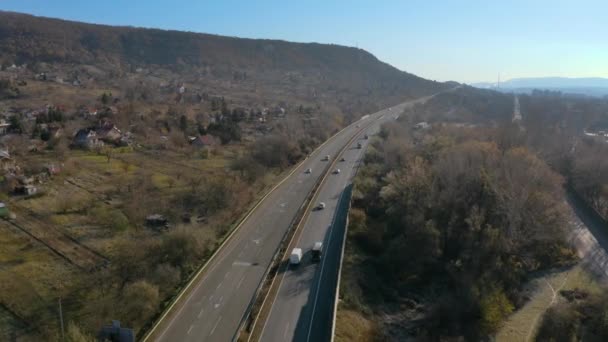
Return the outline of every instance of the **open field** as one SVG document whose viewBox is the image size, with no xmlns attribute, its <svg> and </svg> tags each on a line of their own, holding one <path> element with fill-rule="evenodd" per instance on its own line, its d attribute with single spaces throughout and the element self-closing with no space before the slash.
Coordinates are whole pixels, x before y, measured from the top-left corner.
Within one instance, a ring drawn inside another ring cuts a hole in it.
<svg viewBox="0 0 608 342">
<path fill-rule="evenodd" d="M 115 149 L 111 157 L 93 152 L 73 151 L 65 161 L 60 174 L 39 185 L 41 193 L 30 197 L 10 197 L 6 204 L 17 217 L 13 220 L 0 222 L 0 305 L 0 336 L 34 336 L 40 332 L 31 326 L 41 325 L 42 331 L 57 331 L 57 301 L 61 292 L 75 296 L 74 301 L 63 304 L 66 316 L 91 330 L 105 322 L 91 314 L 92 308 L 77 303 L 87 288 L 94 289 L 96 285 L 90 281 L 98 273 L 107 273 L 104 269 L 112 269 L 123 245 L 135 247 L 143 242 L 147 244 L 161 244 L 165 236 L 175 229 L 195 232 L 197 239 L 207 251 L 202 254 L 203 260 L 260 191 L 273 183 L 277 174 L 270 173 L 251 186 L 232 191 L 235 198 L 229 209 L 206 213 L 195 209 L 191 212 L 188 221 L 173 212 L 181 205 L 179 198 L 194 191 L 200 194 L 210 181 L 220 182 L 231 179 L 233 183 L 239 184 L 226 168 L 228 160 L 239 154 L 243 147 L 235 144 L 203 158 L 189 157 L 168 151 L 161 156 L 153 152 Z M 169 218 L 171 227 L 167 234 L 144 228 L 144 217 L 153 213 L 161 213 Z M 25 164 L 40 165 L 53 161 L 53 155 L 44 153 L 26 156 Z M 109 301 L 106 297 L 96 294 L 89 296 L 92 301 Z M 160 291 L 161 298 L 170 295 L 174 285 Z M 118 315 L 110 310 L 108 317 Z"/>
<path fill-rule="evenodd" d="M 11 226 L 0 222 L 0 339 L 7 340 L 9 336 L 26 336 L 31 332 L 46 328 L 44 325 L 56 323 L 56 311 L 50 309 L 62 293 L 65 284 L 77 278 L 82 273 L 79 269 L 51 251 L 45 246 L 33 240 Z"/>
</svg>

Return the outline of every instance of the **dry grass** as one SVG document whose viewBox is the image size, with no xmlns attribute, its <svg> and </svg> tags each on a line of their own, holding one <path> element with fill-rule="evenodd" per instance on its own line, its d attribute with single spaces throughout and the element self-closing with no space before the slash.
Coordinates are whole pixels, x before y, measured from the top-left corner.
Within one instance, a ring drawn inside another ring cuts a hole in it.
<svg viewBox="0 0 608 342">
<path fill-rule="evenodd" d="M 374 341 L 377 335 L 377 328 L 373 321 L 367 319 L 359 313 L 355 311 L 343 309 L 339 309 L 336 318 L 336 325 L 335 340 L 338 342 L 355 342 Z"/>
<path fill-rule="evenodd" d="M 535 279 L 531 285 L 537 288 L 529 302 L 510 316 L 496 335 L 496 341 L 515 342 L 525 342 L 533 340 L 537 329 L 542 319 L 542 316 L 547 309 L 559 301 L 564 300 L 559 294 L 559 290 L 571 290 L 577 288 L 592 292 L 600 291 L 598 285 L 586 271 L 579 265 L 564 271 L 553 273 L 541 278 Z"/>
<path fill-rule="evenodd" d="M 44 309 L 53 305 L 64 289 L 64 285 L 76 279 L 80 272 L 71 265 L 51 252 L 45 247 L 32 241 L 20 233 L 15 231 L 3 222 L 0 226 L 0 302 L 11 311 L 26 319 L 34 316 L 39 318 L 39 325 L 54 324 L 55 317 Z M 5 310 L 0 310 L 0 339 L 5 340 L 2 333 L 14 332 L 23 339 L 23 334 L 27 335 L 31 332 L 24 323 Z"/>
</svg>

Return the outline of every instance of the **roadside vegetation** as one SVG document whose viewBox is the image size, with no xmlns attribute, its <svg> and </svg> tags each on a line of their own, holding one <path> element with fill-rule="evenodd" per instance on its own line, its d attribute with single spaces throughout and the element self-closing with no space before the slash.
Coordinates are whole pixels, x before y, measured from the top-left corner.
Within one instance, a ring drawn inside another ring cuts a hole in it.
<svg viewBox="0 0 608 342">
<path fill-rule="evenodd" d="M 522 147 L 502 149 L 485 134 L 477 129 L 434 129 L 423 132 L 412 132 L 408 125 L 397 123 L 385 127 L 366 155 L 365 164 L 356 179 L 347 246 L 348 256 L 343 290 L 343 308 L 382 318 L 378 333 L 395 341 L 412 335 L 431 339 L 462 336 L 470 340 L 478 340 L 496 331 L 502 321 L 525 301 L 520 292 L 521 286 L 532 273 L 571 263 L 575 256 L 566 241 L 565 220 L 562 208 L 562 178 L 556 174 L 533 153 Z"/>
<path fill-rule="evenodd" d="M 542 92 L 519 96 L 524 120 L 512 122 L 514 96 L 464 87 L 435 97 L 403 113 L 398 121 L 386 124 L 366 154 L 365 162 L 355 181 L 345 258 L 337 332 L 338 340 L 446 340 L 453 339 L 480 340 L 494 335 L 506 320 L 532 298 L 539 304 L 545 300 L 536 296 L 554 271 L 566 280 L 589 269 L 571 268 L 578 260 L 569 239 L 571 211 L 565 205 L 566 191 L 573 191 L 605 218 L 606 192 L 608 170 L 598 156 L 606 154 L 607 143 L 602 135 L 608 104 L 604 99 L 575 98 L 556 93 Z M 602 340 L 603 322 L 589 317 L 604 314 L 593 308 L 599 307 L 605 291 L 591 281 L 578 288 L 565 281 L 552 287 L 548 302 L 527 321 L 525 329 L 511 325 L 510 329 L 521 329 L 528 339 L 563 341 L 574 339 Z"/>
</svg>

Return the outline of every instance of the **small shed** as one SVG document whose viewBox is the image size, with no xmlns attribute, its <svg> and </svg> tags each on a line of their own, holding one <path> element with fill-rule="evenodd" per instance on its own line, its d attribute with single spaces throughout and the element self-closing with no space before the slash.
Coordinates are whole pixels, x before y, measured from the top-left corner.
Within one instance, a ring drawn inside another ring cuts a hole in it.
<svg viewBox="0 0 608 342">
<path fill-rule="evenodd" d="M 157 214 L 151 214 L 153 215 L 148 215 L 146 218 L 146 226 L 157 229 L 168 228 L 168 221 L 163 215 Z"/>
<path fill-rule="evenodd" d="M 422 130 L 430 128 L 430 124 L 427 122 L 420 122 L 414 125 L 415 130 L 416 129 Z"/>
<path fill-rule="evenodd" d="M 9 211 L 5 203 L 4 202 L 0 202 L 0 218 L 8 218 L 9 216 Z"/>
<path fill-rule="evenodd" d="M 205 135 L 199 136 L 192 139 L 191 140 L 190 142 L 193 147 L 197 147 L 199 148 L 215 146 L 219 144 L 219 139 L 212 135 L 207 134 Z"/>
<path fill-rule="evenodd" d="M 98 335 L 98 340 L 102 341 L 125 342 L 135 342 L 135 334 L 133 329 L 125 328 L 121 327 L 120 321 L 116 320 L 113 320 L 111 325 L 103 326 L 101 330 Z"/>
</svg>

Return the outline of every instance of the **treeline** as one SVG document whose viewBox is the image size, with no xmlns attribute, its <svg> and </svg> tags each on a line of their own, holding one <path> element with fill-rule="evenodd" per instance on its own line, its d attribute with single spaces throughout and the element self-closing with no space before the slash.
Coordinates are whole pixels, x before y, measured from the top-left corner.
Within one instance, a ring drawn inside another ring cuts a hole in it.
<svg viewBox="0 0 608 342">
<path fill-rule="evenodd" d="M 426 102 L 417 105 L 410 109 L 406 112 L 409 117 L 416 122 L 427 121 L 432 123 L 437 122 L 486 124 L 510 122 L 513 115 L 513 110 L 514 100 L 512 96 L 489 90 L 479 89 L 467 86 L 462 86 L 451 91 L 444 92 L 433 97 Z"/>
<path fill-rule="evenodd" d="M 595 132 L 602 131 L 608 132 L 608 100 L 595 98 L 582 98 L 565 96 L 559 93 L 549 92 L 536 92 L 530 96 L 522 96 L 520 99 L 524 121 L 525 133 L 518 133 L 519 137 L 515 139 L 520 144 L 524 144 L 537 151 L 550 165 L 567 179 L 568 185 L 580 195 L 587 203 L 606 219 L 608 219 L 608 138 L 599 136 L 588 136 L 584 134 L 587 130 Z"/>
<path fill-rule="evenodd" d="M 473 88 L 464 86 L 453 91 L 440 94 L 406 112 L 402 119 L 410 124 L 423 121 L 440 124 L 453 123 L 468 125 L 482 125 L 494 127 L 497 143 L 504 148 L 521 146 L 529 148 L 566 179 L 568 185 L 605 218 L 608 219 L 608 158 L 601 156 L 608 156 L 608 138 L 600 136 L 586 136 L 585 132 L 596 134 L 603 131 L 608 133 L 608 102 L 607 98 L 576 97 L 550 91 L 533 91 L 530 95 L 522 94 L 518 95 L 523 119 L 521 124 L 511 122 L 514 109 L 514 95 Z"/>
<path fill-rule="evenodd" d="M 412 132 L 406 123 L 393 123 L 384 127 L 379 139 L 367 152 L 364 166 L 356 177 L 347 248 L 349 254 L 344 293 L 344 307 L 372 315 L 386 315 L 398 318 L 384 321 L 377 338 L 399 340 L 413 337 L 421 339 L 463 338 L 467 340 L 480 340 L 493 333 L 505 317 L 524 302 L 520 287 L 533 272 L 569 263 L 575 257 L 566 240 L 562 185 L 563 179 L 549 168 L 537 155 L 525 147 L 504 147 L 500 145 L 493 130 L 457 128 L 435 128 L 430 131 Z"/>
</svg>

